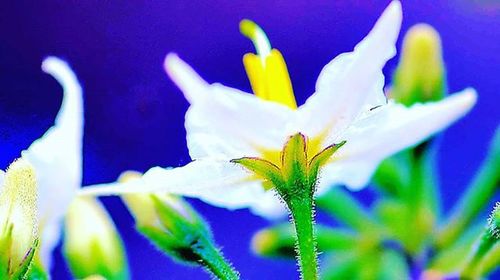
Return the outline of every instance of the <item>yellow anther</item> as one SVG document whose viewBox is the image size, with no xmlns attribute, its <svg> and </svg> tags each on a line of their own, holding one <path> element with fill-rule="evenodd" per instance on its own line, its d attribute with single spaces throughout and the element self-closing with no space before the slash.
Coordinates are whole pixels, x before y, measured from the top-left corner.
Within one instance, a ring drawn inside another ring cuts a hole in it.
<svg viewBox="0 0 500 280">
<path fill-rule="evenodd" d="M 297 108 L 292 86 L 285 61 L 281 53 L 275 49 L 271 49 L 269 41 L 263 30 L 256 24 L 249 20 L 243 20 L 240 24 L 240 29 L 241 33 L 250 39 L 253 43 L 257 51 L 257 55 L 250 53 L 244 55 L 243 62 L 253 90 L 254 94 L 258 97 L 265 100 L 277 102 L 293 109 Z"/>
</svg>

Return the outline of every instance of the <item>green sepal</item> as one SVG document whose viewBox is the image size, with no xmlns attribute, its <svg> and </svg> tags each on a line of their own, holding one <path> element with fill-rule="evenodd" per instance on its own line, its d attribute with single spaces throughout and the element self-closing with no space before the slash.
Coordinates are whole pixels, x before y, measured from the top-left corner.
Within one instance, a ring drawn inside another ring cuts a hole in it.
<svg viewBox="0 0 500 280">
<path fill-rule="evenodd" d="M 152 226 L 141 226 L 137 226 L 136 229 L 142 234 L 146 237 L 159 249 L 163 252 L 171 257 L 176 261 L 180 263 L 193 265 L 198 264 L 199 257 L 193 253 L 188 242 L 182 242 L 170 236 L 169 237 L 169 233 Z M 194 243 L 200 236 L 190 235 L 189 238 Z"/>
<path fill-rule="evenodd" d="M 282 164 L 281 172 L 282 172 L 285 183 L 288 187 L 292 188 L 296 186 L 296 182 L 301 181 L 305 179 L 303 175 L 308 174 L 307 153 L 306 140 L 304 135 L 297 133 L 289 138 L 285 145 L 283 149 L 281 158 Z M 300 185 L 304 186 L 305 181 L 300 184 Z"/>
<path fill-rule="evenodd" d="M 33 261 L 34 257 L 38 247 L 39 241 L 37 238 L 36 240 L 34 240 L 33 244 L 29 251 L 23 260 L 21 264 L 14 272 L 10 277 L 12 278 L 10 279 L 27 279 L 29 274 L 28 274 L 31 268 Z"/>
<path fill-rule="evenodd" d="M 239 164 L 256 174 L 258 177 L 262 178 L 271 184 L 272 188 L 273 187 L 284 185 L 284 182 L 282 177 L 281 170 L 277 166 L 270 162 L 266 160 L 258 158 L 252 157 L 245 157 L 243 158 L 235 159 L 231 160 L 231 162 Z"/>
<path fill-rule="evenodd" d="M 192 220 L 189 220 L 173 208 L 168 206 L 161 201 L 162 200 L 153 194 L 151 197 L 157 211 L 158 217 L 161 222 L 166 229 L 168 229 L 171 234 L 176 235 L 177 238 L 183 238 L 187 234 L 191 234 L 194 232 L 201 233 L 208 236 L 211 236 L 211 233 L 209 229 L 207 224 L 203 222 L 200 216 L 189 207 L 187 203 L 185 205 L 184 211 L 187 211 Z"/>
<path fill-rule="evenodd" d="M 318 173 L 321 167 L 327 163 L 338 149 L 340 149 L 346 142 L 347 141 L 343 141 L 337 144 L 333 144 L 327 147 L 321 151 L 312 158 L 309 163 L 309 168 L 308 172 L 309 180 L 310 182 L 314 182 L 314 186 L 316 183 L 317 178 L 318 180 Z"/>
<path fill-rule="evenodd" d="M 1 236 L 0 237 L 0 252 L 2 252 L 0 255 L 0 279 L 7 279 L 9 278 L 10 270 L 10 253 L 12 244 L 12 240 L 13 224 L 9 223 L 11 224 L 8 224 L 4 225 L 5 231 L 4 229 L 2 234 L 2 232 L 0 232 Z"/>
<path fill-rule="evenodd" d="M 40 263 L 37 261 L 33 261 L 33 263 L 29 272 L 27 275 L 27 279 L 30 280 L 48 280 L 49 278 L 47 274 Z"/>
</svg>

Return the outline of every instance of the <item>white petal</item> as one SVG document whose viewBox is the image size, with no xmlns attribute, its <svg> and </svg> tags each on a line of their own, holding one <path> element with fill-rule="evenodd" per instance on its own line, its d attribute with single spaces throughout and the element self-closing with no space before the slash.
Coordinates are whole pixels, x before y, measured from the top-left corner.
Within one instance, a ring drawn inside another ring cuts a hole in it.
<svg viewBox="0 0 500 280">
<path fill-rule="evenodd" d="M 167 73 L 170 77 L 183 92 L 187 100 L 192 104 L 196 102 L 203 102 L 206 98 L 206 91 L 209 84 L 205 81 L 186 63 L 182 60 L 174 53 L 170 53 L 165 57 L 164 67 Z"/>
<path fill-rule="evenodd" d="M 274 190 L 270 190 L 261 195 L 263 196 L 250 206 L 251 211 L 255 214 L 269 219 L 279 219 L 285 217 L 288 213 L 285 205 Z"/>
<path fill-rule="evenodd" d="M 467 89 L 462 92 L 454 94 L 441 101 L 432 103 L 418 104 L 408 108 L 400 104 L 392 103 L 377 109 L 356 121 L 348 129 L 345 134 L 341 135 L 335 142 L 342 140 L 348 141 L 336 154 L 337 160 L 323 170 L 324 180 L 322 185 L 345 184 L 353 188 L 359 188 L 365 186 L 381 160 L 399 151 L 417 144 L 434 134 L 444 129 L 467 113 L 475 104 L 477 96 L 473 89 Z"/>
<path fill-rule="evenodd" d="M 258 156 L 258 148 L 280 149 L 289 133 L 287 127 L 294 112 L 285 106 L 272 102 L 262 100 L 251 94 L 217 84 L 209 85 L 200 77 L 184 62 L 175 55 L 168 55 L 165 63 L 167 72 L 184 93 L 191 105 L 186 116 L 187 143 L 192 159 L 200 159 L 208 156 L 217 158 L 232 159 L 247 156 Z"/>
<path fill-rule="evenodd" d="M 385 103 L 385 97 L 383 91 L 384 79 L 382 69 L 388 59 L 395 55 L 395 45 L 400 28 L 402 16 L 400 1 L 393 1 L 384 12 L 371 31 L 355 48 L 353 52 L 341 54 L 326 66 L 321 72 L 316 85 L 316 91 L 299 110 L 301 115 L 299 127 L 309 136 L 314 136 L 328 129 L 339 133 L 348 126 L 351 121 L 358 115 L 361 110 L 370 107 L 374 107 Z"/>
<path fill-rule="evenodd" d="M 126 183 L 116 183 L 97 185 L 86 187 L 80 191 L 80 195 L 118 195 L 126 193 L 139 193 L 162 192 L 184 196 L 198 198 L 210 204 L 228 209 L 251 208 L 258 214 L 271 218 L 279 217 L 286 213 L 272 193 L 263 189 L 261 182 L 251 179 L 249 173 L 238 165 L 226 161 L 208 160 L 196 160 L 184 166 L 172 169 L 155 167 L 146 172 L 141 179 L 132 180 Z"/>
<path fill-rule="evenodd" d="M 82 90 L 75 75 L 66 62 L 54 57 L 48 57 L 42 64 L 42 70 L 53 76 L 62 85 L 64 96 L 60 110 L 55 120 L 55 125 L 48 130 L 41 138 L 37 140 L 26 150 L 22 152 L 22 157 L 28 160 L 34 167 L 36 172 L 39 192 L 39 217 L 42 228 L 48 227 L 57 228 L 68 206 L 81 184 L 82 156 L 83 112 Z M 50 252 L 57 242 L 58 238 L 53 236 L 59 232 L 49 229 L 43 232 L 41 247 L 42 252 Z M 47 264 L 49 259 L 42 260 Z M 55 240 L 54 243 L 48 240 Z"/>
<path fill-rule="evenodd" d="M 2 189 L 5 175 L 5 172 L 2 170 L 0 170 L 0 192 L 1 190 Z"/>
</svg>

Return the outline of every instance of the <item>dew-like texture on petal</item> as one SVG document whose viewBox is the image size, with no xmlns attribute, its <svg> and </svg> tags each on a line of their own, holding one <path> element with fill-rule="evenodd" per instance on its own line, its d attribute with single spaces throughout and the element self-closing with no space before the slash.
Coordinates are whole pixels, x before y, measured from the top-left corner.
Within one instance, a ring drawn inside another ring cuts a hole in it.
<svg viewBox="0 0 500 280">
<path fill-rule="evenodd" d="M 30 162 L 36 170 L 39 189 L 39 218 L 42 231 L 40 253 L 45 266 L 50 267 L 51 251 L 60 239 L 60 224 L 67 208 L 81 185 L 82 157 L 83 117 L 83 109 L 82 90 L 76 77 L 67 63 L 55 57 L 49 57 L 43 61 L 42 70 L 51 75 L 62 85 L 64 95 L 61 106 L 56 118 L 55 123 L 41 138 L 37 140 L 26 150 L 22 152 L 22 157 Z"/>
<path fill-rule="evenodd" d="M 167 71 L 171 77 L 183 92 L 191 105 L 186 115 L 186 125 L 188 147 L 192 159 L 201 159 L 205 157 L 212 157 L 230 160 L 245 156 L 259 156 L 258 148 L 262 147 L 280 150 L 288 134 L 287 126 L 291 119 L 294 111 L 282 105 L 260 99 L 253 95 L 218 84 L 209 85 L 200 77 L 184 62 L 174 55 L 168 55 L 165 63 Z"/>
<path fill-rule="evenodd" d="M 384 12 L 371 31 L 355 48 L 353 52 L 341 54 L 323 68 L 316 83 L 316 91 L 299 110 L 301 116 L 299 120 L 300 131 L 311 137 L 323 133 L 328 130 L 332 133 L 341 133 L 362 111 L 386 103 L 383 91 L 384 79 L 382 69 L 385 64 L 396 52 L 395 45 L 400 28 L 402 19 L 401 4 L 397 1 L 393 1 Z M 325 147 L 330 143 L 323 143 Z"/>
<path fill-rule="evenodd" d="M 390 103 L 386 106 L 374 110 L 370 113 L 357 119 L 340 138 L 348 142 L 333 156 L 337 159 L 325 167 L 322 173 L 321 186 L 329 186 L 335 184 L 345 184 L 354 189 L 360 188 L 367 184 L 378 164 L 385 158 L 401 150 L 419 143 L 436 133 L 442 130 L 463 116 L 472 108 L 476 101 L 476 92 L 472 89 L 467 89 L 462 92 L 454 94 L 442 101 L 415 105 L 409 108 L 400 104 Z"/>
<path fill-rule="evenodd" d="M 9 225 L 13 225 L 12 233 L 13 241 L 10 253 L 12 267 L 17 267 L 22 261 L 31 248 L 37 236 L 38 223 L 37 222 L 37 189 L 36 176 L 32 166 L 26 161 L 19 159 L 10 165 L 3 179 L 3 186 L 0 191 L 0 232 Z"/>
</svg>

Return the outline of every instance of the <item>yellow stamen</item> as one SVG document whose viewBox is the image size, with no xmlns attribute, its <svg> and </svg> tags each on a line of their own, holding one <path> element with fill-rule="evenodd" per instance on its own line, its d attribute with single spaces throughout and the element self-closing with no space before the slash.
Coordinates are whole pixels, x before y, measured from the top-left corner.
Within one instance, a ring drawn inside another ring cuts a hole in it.
<svg viewBox="0 0 500 280">
<path fill-rule="evenodd" d="M 250 53 L 244 55 L 243 62 L 253 90 L 255 95 L 262 99 L 279 103 L 289 107 L 293 109 L 297 108 L 292 86 L 286 64 L 282 55 L 277 49 L 271 49 L 269 41 L 263 30 L 256 24 L 249 20 L 243 20 L 240 24 L 240 29 L 241 33 L 250 39 L 253 43 L 257 51 L 257 55 Z"/>
</svg>

